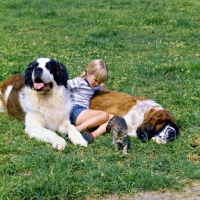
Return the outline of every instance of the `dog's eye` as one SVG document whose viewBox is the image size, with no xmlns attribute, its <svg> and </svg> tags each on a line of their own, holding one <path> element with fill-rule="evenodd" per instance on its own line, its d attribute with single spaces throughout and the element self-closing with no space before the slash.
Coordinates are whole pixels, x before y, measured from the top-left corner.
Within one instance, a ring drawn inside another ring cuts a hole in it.
<svg viewBox="0 0 200 200">
<path fill-rule="evenodd" d="M 49 70 L 50 70 L 50 65 L 47 63 L 45 67 Z"/>
<path fill-rule="evenodd" d="M 56 63 L 54 61 L 50 61 L 48 62 L 47 62 L 45 66 L 50 72 L 51 73 L 52 73 L 56 70 L 57 66 L 56 68 Z"/>
<path fill-rule="evenodd" d="M 47 62 L 46 67 L 50 72 L 53 72 L 54 67 L 52 66 L 54 65 L 52 65 L 48 63 Z"/>
<path fill-rule="evenodd" d="M 34 69 L 40 64 L 37 62 L 33 62 L 29 64 L 29 68 Z"/>
<path fill-rule="evenodd" d="M 34 68 L 35 68 L 40 64 L 37 62 L 35 63 L 34 64 Z"/>
</svg>

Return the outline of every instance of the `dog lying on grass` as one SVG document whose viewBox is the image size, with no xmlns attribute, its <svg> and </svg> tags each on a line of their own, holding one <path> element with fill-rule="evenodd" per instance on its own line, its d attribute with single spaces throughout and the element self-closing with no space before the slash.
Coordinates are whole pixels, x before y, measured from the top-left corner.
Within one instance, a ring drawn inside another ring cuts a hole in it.
<svg viewBox="0 0 200 200">
<path fill-rule="evenodd" d="M 175 120 L 169 112 L 160 105 L 151 99 L 147 99 L 143 97 L 134 97 L 130 95 L 123 93 L 110 91 L 98 91 L 91 100 L 90 104 L 90 108 L 96 110 L 102 110 L 107 112 L 124 118 L 127 124 L 128 128 L 128 135 L 130 136 L 137 137 L 143 142 L 147 141 L 151 139 L 159 143 L 165 143 L 173 140 L 177 137 L 179 130 L 178 126 Z"/>
<path fill-rule="evenodd" d="M 66 146 L 66 141 L 61 137 L 57 135 L 55 131 L 57 131 L 68 136 L 70 140 L 74 145 L 79 144 L 86 147 L 87 143 L 82 136 L 71 123 L 69 119 L 71 110 L 73 105 L 71 99 L 71 92 L 67 88 L 68 75 L 64 65 L 49 58 L 39 58 L 28 65 L 24 75 L 17 75 L 11 76 L 0 84 L 0 112 L 6 113 L 10 116 L 18 119 L 25 123 L 25 131 L 30 138 L 34 138 L 41 141 L 51 143 L 53 147 L 59 150 L 63 150 Z"/>
</svg>

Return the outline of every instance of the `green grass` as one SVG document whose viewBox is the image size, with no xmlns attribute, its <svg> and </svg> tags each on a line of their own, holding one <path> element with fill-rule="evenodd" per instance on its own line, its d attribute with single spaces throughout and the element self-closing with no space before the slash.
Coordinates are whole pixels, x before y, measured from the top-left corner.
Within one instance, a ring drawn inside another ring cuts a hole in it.
<svg viewBox="0 0 200 200">
<path fill-rule="evenodd" d="M 4 114 L 0 114 L 0 199 L 73 199 L 102 198 L 108 195 L 116 194 L 120 195 L 127 194 L 134 195 L 137 191 L 164 190 L 180 190 L 189 183 L 200 179 L 200 144 L 195 148 L 191 147 L 191 142 L 200 137 L 200 118 L 199 114 L 200 98 L 200 44 L 199 39 L 200 21 L 199 10 L 200 2 L 196 0 L 187 1 L 183 0 L 170 1 L 166 0 L 113 0 L 109 1 L 71 0 L 33 0 L 15 0 L 4 1 L 0 0 L 0 15 L 1 19 L 0 30 L 0 80 L 4 80 L 10 75 L 18 73 L 24 73 L 27 64 L 39 57 L 50 57 L 63 63 L 67 67 L 70 78 L 79 75 L 87 64 L 92 60 L 98 58 L 103 59 L 107 62 L 109 69 L 109 80 L 107 85 L 110 89 L 128 93 L 137 96 L 141 95 L 153 99 L 171 112 L 180 126 L 180 137 L 175 141 L 162 146 L 152 142 L 143 144 L 136 138 L 130 138 L 131 146 L 128 156 L 123 156 L 121 152 L 116 152 L 112 143 L 112 135 L 108 134 L 98 138 L 87 148 L 72 145 L 66 137 L 68 145 L 64 151 L 57 151 L 48 144 L 31 139 L 24 133 L 24 125 L 17 120 L 11 119 Z"/>
</svg>

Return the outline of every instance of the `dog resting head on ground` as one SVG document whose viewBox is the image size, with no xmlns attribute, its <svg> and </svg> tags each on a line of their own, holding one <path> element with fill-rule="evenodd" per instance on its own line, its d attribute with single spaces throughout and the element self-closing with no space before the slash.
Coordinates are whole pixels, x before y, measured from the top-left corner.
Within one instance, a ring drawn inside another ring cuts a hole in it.
<svg viewBox="0 0 200 200">
<path fill-rule="evenodd" d="M 130 95 L 124 93 L 116 92 L 109 92 L 99 91 L 101 92 L 96 92 L 90 103 L 90 108 L 97 110 L 102 110 L 107 112 L 124 118 L 128 126 L 128 135 L 131 136 L 137 137 L 143 142 L 147 141 L 151 139 L 159 143 L 165 143 L 174 140 L 178 134 L 179 129 L 177 124 L 175 120 L 168 111 L 151 99 L 147 99 L 143 97 L 134 97 Z"/>
<path fill-rule="evenodd" d="M 158 109 L 152 108 L 144 114 L 144 118 L 143 122 L 139 125 L 136 131 L 137 132 L 137 136 L 141 139 L 141 141 L 145 142 L 145 140 L 148 140 L 152 138 L 154 140 L 162 143 L 162 139 L 163 141 L 167 141 L 174 140 L 176 137 L 178 132 L 178 128 L 177 124 L 174 119 L 166 109 Z"/>
<path fill-rule="evenodd" d="M 67 88 L 68 75 L 65 66 L 61 63 L 49 58 L 39 58 L 28 65 L 24 75 L 15 75 L 0 83 L 0 111 L 6 113 L 11 117 L 19 119 L 25 123 L 25 131 L 29 136 L 31 138 L 46 142 L 51 143 L 53 147 L 63 151 L 66 145 L 66 141 L 61 137 L 56 134 L 56 130 L 62 134 L 67 134 L 70 140 L 74 145 L 79 144 L 83 146 L 87 146 L 87 143 L 82 136 L 70 122 L 69 118 L 72 107 L 71 93 Z"/>
</svg>

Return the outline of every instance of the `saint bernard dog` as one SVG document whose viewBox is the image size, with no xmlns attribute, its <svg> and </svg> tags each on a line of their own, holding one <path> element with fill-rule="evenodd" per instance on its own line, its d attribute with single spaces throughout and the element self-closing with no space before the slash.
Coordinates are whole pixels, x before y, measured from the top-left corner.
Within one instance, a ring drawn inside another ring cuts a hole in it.
<svg viewBox="0 0 200 200">
<path fill-rule="evenodd" d="M 95 94 L 90 103 L 90 108 L 96 110 L 102 110 L 107 112 L 124 118 L 127 124 L 128 128 L 128 135 L 130 136 L 137 137 L 143 142 L 147 141 L 151 139 L 158 143 L 165 143 L 173 140 L 177 137 L 179 130 L 178 126 L 175 120 L 169 112 L 160 105 L 151 99 L 147 99 L 143 97 L 134 97 L 130 95 L 124 93 L 109 91 L 111 92 L 105 91 L 100 91 Z"/>
<path fill-rule="evenodd" d="M 66 145 L 66 140 L 57 135 L 55 131 L 57 131 L 64 135 L 68 135 L 69 140 L 74 144 L 78 144 L 87 147 L 87 142 L 71 123 L 69 119 L 71 110 L 73 106 L 71 98 L 71 93 L 67 87 L 68 74 L 65 66 L 61 63 L 49 58 L 40 58 L 28 65 L 24 75 L 17 75 L 11 76 L 0 84 L 0 111 L 6 113 L 11 117 L 20 119 L 21 121 L 25 123 L 25 131 L 30 138 L 34 138 L 40 141 L 51 143 L 53 147 L 59 150 L 65 149 Z"/>
</svg>

